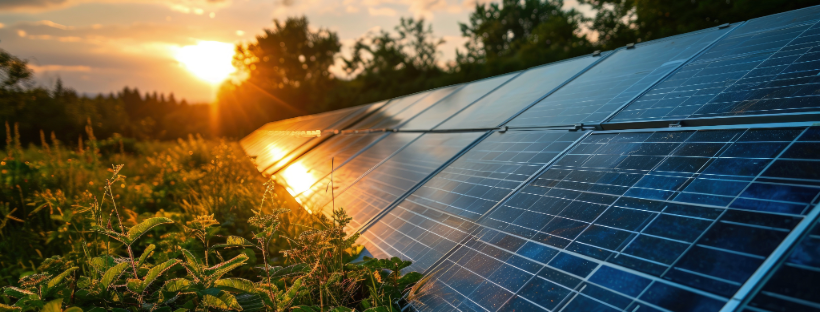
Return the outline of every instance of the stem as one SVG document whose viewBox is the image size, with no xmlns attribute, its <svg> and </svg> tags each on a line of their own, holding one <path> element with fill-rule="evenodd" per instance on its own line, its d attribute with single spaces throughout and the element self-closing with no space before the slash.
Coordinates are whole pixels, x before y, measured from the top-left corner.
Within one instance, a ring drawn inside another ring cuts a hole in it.
<svg viewBox="0 0 820 312">
<path fill-rule="evenodd" d="M 259 241 L 261 246 L 259 247 L 262 251 L 264 267 L 266 273 L 268 285 L 267 289 L 272 300 L 274 305 L 274 312 L 277 309 L 275 296 L 271 289 L 271 285 L 272 287 L 270 276 L 269 267 L 268 263 L 266 259 L 266 247 L 267 243 L 264 242 L 260 239 Z"/>
<path fill-rule="evenodd" d="M 135 278 L 139 278 L 135 264 L 133 253 L 130 245 L 126 247 L 129 255 L 130 261 L 134 274 Z"/>
</svg>

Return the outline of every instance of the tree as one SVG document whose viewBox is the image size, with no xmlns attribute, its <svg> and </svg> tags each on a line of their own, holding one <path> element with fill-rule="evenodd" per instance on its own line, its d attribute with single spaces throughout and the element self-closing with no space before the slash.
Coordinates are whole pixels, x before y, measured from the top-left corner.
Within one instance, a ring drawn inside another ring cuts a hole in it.
<svg viewBox="0 0 820 312">
<path fill-rule="evenodd" d="M 244 135 L 266 122 L 325 110 L 316 103 L 324 103 L 324 92 L 334 87 L 335 79 L 329 70 L 341 48 L 337 33 L 325 29 L 311 30 L 305 17 L 287 19 L 284 23 L 274 19 L 274 29 L 265 29 L 263 34 L 256 37 L 256 42 L 238 45 L 233 62 L 234 66 L 244 75 L 244 79 L 238 82 L 230 82 L 222 85 L 218 96 L 220 125 L 224 134 L 237 135 Z"/>
<path fill-rule="evenodd" d="M 644 0 L 578 0 L 583 4 L 589 4 L 597 12 L 590 28 L 598 34 L 597 45 L 603 49 L 613 49 L 631 43 L 652 40 L 698 30 L 726 23 L 738 22 L 754 18 L 816 5 L 818 1 L 810 0 L 689 0 L 684 1 Z"/>
<path fill-rule="evenodd" d="M 563 0 L 504 0 L 500 3 L 476 4 L 475 11 L 469 17 L 469 24 L 460 23 L 462 35 L 468 39 L 465 52 L 457 51 L 457 70 L 467 72 L 468 76 L 487 77 L 560 60 L 591 52 L 593 46 L 579 31 L 580 25 L 586 21 L 582 14 L 573 9 L 562 10 Z"/>
<path fill-rule="evenodd" d="M 0 89 L 6 90 L 9 89 L 19 89 L 23 87 L 22 84 L 29 82 L 32 76 L 32 71 L 27 66 L 27 61 L 18 58 L 1 49 L 0 50 Z"/>
</svg>

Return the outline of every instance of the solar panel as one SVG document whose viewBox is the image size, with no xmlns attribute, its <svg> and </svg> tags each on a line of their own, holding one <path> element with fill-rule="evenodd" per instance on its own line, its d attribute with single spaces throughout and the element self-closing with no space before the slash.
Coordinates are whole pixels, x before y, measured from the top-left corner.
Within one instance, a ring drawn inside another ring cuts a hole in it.
<svg viewBox="0 0 820 312">
<path fill-rule="evenodd" d="M 820 226 L 815 222 L 813 227 L 799 243 L 783 264 L 779 267 L 747 305 L 752 308 L 745 311 L 817 311 L 820 306 L 820 286 L 817 282 L 820 278 Z"/>
<path fill-rule="evenodd" d="M 356 134 L 337 135 L 330 138 L 325 142 L 316 147 L 274 175 L 275 181 L 286 188 L 290 194 L 296 195 L 308 190 L 314 184 L 320 179 L 329 174 L 331 170 L 331 160 L 335 168 L 339 168 L 356 154 L 386 135 L 385 133 L 362 133 Z"/>
<path fill-rule="evenodd" d="M 460 85 L 441 88 L 429 91 L 421 92 L 392 100 L 386 104 L 384 108 L 351 127 L 351 129 L 380 129 L 393 128 L 404 123 L 437 102 L 437 101 L 458 89 Z"/>
<path fill-rule="evenodd" d="M 314 146 L 332 134 L 325 130 L 345 128 L 359 119 L 383 106 L 385 102 L 359 106 L 314 115 L 299 117 L 265 125 L 239 142 L 248 155 L 255 158 L 255 163 L 259 171 L 264 171 L 274 165 L 283 165 L 302 154 L 293 152 L 308 143 L 308 147 Z"/>
<path fill-rule="evenodd" d="M 346 188 L 377 165 L 386 160 L 392 155 L 400 150 L 420 136 L 422 135 L 418 133 L 389 133 L 389 134 L 348 161 L 333 171 L 333 182 L 335 187 L 341 189 Z M 294 198 L 308 210 L 313 212 L 318 211 L 324 206 L 332 200 L 332 195 L 328 188 L 330 182 L 331 176 L 328 174 L 314 183 L 303 192 L 295 194 Z"/>
<path fill-rule="evenodd" d="M 403 129 L 428 130 L 432 129 L 447 119 L 499 86 L 513 78 L 516 74 L 509 74 L 472 82 L 457 90 L 408 122 L 400 128 Z"/>
<path fill-rule="evenodd" d="M 372 255 L 412 260 L 409 269 L 429 275 L 406 299 L 411 310 L 426 311 L 820 311 L 820 187 L 820 5 L 740 23 L 643 43 L 592 56 L 585 56 L 469 83 L 430 90 L 375 104 L 266 124 L 240 142 L 264 174 L 271 175 L 308 210 L 327 214 L 342 206 L 353 219 L 349 230 L 362 232 L 359 241 Z"/>
<path fill-rule="evenodd" d="M 592 64 L 601 59 L 601 57 L 583 56 L 538 67 L 527 70 L 492 92 L 466 108 L 436 128 L 437 129 L 461 129 L 492 128 L 500 126 L 505 121 L 529 106 Z"/>
<path fill-rule="evenodd" d="M 348 189 L 340 187 L 334 203 L 328 203 L 322 210 L 326 213 L 330 213 L 334 207 L 346 208 L 352 218 L 351 227 L 357 229 L 386 208 L 394 201 L 404 194 L 481 136 L 484 133 L 471 132 L 469 133 L 427 133 L 414 142 L 368 173 Z M 334 185 L 338 181 L 334 175 Z"/>
<path fill-rule="evenodd" d="M 514 127 L 565 126 L 579 123 L 588 124 L 599 124 L 649 87 L 731 30 L 734 26 L 722 28 L 715 28 L 635 45 L 635 49 L 620 49 L 514 119 L 506 125 Z"/>
<path fill-rule="evenodd" d="M 504 133 L 493 133 L 440 172 L 400 203 L 363 234 L 362 241 L 371 253 L 376 252 L 390 257 L 394 256 L 414 261 L 409 270 L 424 271 L 471 232 L 474 227 L 474 221 L 582 136 L 584 132 L 550 131 L 511 131 Z"/>
<path fill-rule="evenodd" d="M 815 172 L 805 173 L 795 169 L 806 166 L 806 146 L 794 139 L 811 134 L 805 128 L 596 132 L 585 138 L 538 177 L 479 221 L 480 226 L 453 252 L 431 270 L 436 275 L 427 295 L 414 304 L 420 310 L 536 310 L 679 311 L 719 310 L 816 202 L 820 189 Z"/>
<path fill-rule="evenodd" d="M 779 115 L 780 119 L 787 114 L 817 113 L 820 109 L 819 99 L 820 81 L 817 75 L 820 71 L 820 25 L 816 24 L 820 16 L 820 7 L 811 8 L 755 19 L 740 27 L 702 55 L 693 60 L 614 117 L 612 123 L 678 120 L 693 120 L 745 116 Z M 717 123 L 729 123 L 718 119 Z"/>
</svg>

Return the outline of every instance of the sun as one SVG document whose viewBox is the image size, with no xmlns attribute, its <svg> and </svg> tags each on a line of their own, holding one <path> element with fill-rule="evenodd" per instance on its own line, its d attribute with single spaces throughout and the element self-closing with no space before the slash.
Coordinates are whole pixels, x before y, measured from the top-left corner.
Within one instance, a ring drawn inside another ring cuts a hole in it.
<svg viewBox="0 0 820 312">
<path fill-rule="evenodd" d="M 175 54 L 175 58 L 189 71 L 197 77 L 212 84 L 216 84 L 220 83 L 229 77 L 235 70 L 231 62 L 234 52 L 234 44 L 212 41 L 200 41 L 195 45 L 191 45 L 178 48 Z"/>
</svg>

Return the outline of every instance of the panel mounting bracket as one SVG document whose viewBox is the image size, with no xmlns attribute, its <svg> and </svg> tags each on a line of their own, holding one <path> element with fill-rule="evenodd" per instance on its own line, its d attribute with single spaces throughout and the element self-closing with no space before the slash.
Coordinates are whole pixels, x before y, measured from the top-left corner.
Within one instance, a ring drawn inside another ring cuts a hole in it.
<svg viewBox="0 0 820 312">
<path fill-rule="evenodd" d="M 730 23 L 726 23 L 724 24 L 720 25 L 719 24 L 718 29 L 724 29 L 729 27 L 730 25 Z"/>
<path fill-rule="evenodd" d="M 681 121 L 677 121 L 673 123 L 671 123 L 669 124 L 669 128 L 678 128 L 682 127 Z"/>
<path fill-rule="evenodd" d="M 601 50 L 595 50 L 592 54 L 593 57 L 596 57 L 601 55 Z"/>
<path fill-rule="evenodd" d="M 503 133 L 509 130 L 508 126 L 502 126 L 498 128 L 498 132 Z"/>
<path fill-rule="evenodd" d="M 583 130 L 584 123 L 577 123 L 573 125 L 573 127 L 569 130 L 572 131 L 576 131 Z"/>
<path fill-rule="evenodd" d="M 634 49 L 635 47 L 635 43 L 630 43 L 626 45 L 626 49 Z"/>
</svg>

